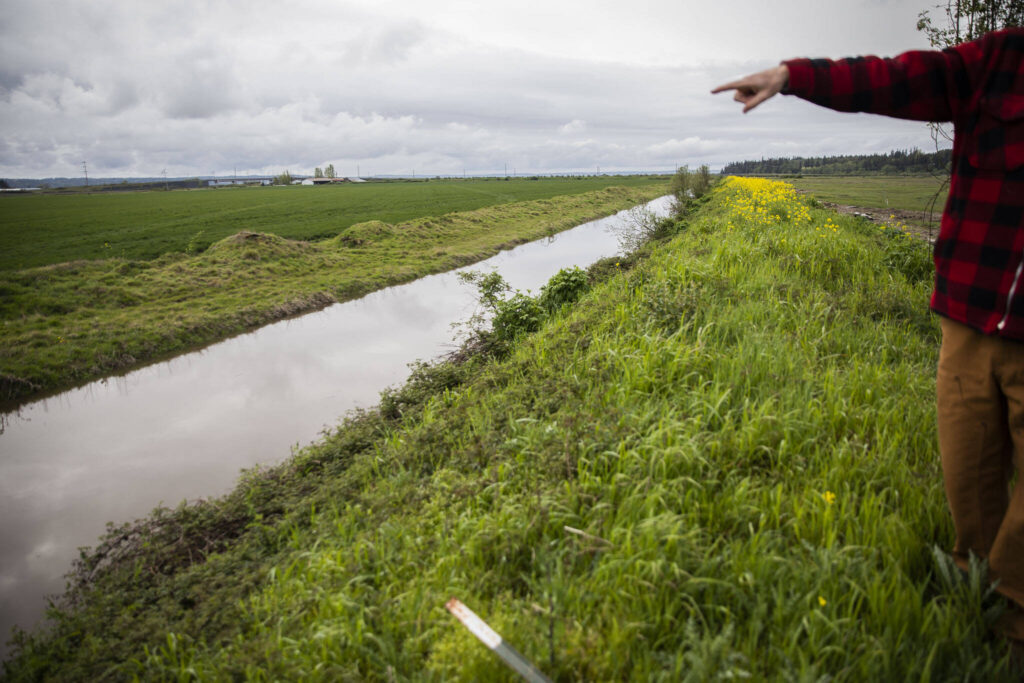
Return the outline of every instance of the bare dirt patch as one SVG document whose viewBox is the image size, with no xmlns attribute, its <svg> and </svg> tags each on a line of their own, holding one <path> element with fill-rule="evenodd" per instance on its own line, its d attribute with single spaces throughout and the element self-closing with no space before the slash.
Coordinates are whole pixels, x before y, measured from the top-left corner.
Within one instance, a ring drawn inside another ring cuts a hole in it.
<svg viewBox="0 0 1024 683">
<path fill-rule="evenodd" d="M 857 216 L 878 224 L 887 224 L 901 228 L 913 235 L 933 244 L 938 233 L 941 210 L 929 211 L 920 211 L 889 208 L 856 206 L 822 201 L 821 205 L 840 214 Z M 810 194 L 805 190 L 797 190 L 798 194 Z"/>
<path fill-rule="evenodd" d="M 915 236 L 933 243 L 938 233 L 938 224 L 942 213 L 936 212 L 918 211 L 862 207 L 823 202 L 823 205 L 839 213 L 858 216 L 876 223 L 883 224 L 887 223 L 905 230 Z"/>
</svg>

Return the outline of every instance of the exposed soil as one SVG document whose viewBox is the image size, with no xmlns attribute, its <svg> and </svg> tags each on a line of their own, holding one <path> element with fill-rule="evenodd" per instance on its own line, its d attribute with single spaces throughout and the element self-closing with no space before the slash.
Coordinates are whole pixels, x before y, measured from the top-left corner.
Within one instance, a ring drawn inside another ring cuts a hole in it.
<svg viewBox="0 0 1024 683">
<path fill-rule="evenodd" d="M 914 211 L 898 209 L 862 207 L 823 202 L 824 206 L 842 214 L 855 215 L 877 223 L 896 223 L 905 225 L 906 231 L 929 242 L 933 242 L 938 233 L 938 222 L 941 216 L 941 212 Z"/>
<path fill-rule="evenodd" d="M 821 202 L 822 205 L 841 214 L 858 216 L 876 223 L 898 223 L 904 225 L 908 232 L 933 244 L 938 232 L 938 226 L 941 215 L 941 209 L 932 212 L 924 211 L 916 211 L 888 208 L 866 207 L 840 204 L 829 202 Z M 798 193 L 805 193 L 798 190 Z"/>
</svg>

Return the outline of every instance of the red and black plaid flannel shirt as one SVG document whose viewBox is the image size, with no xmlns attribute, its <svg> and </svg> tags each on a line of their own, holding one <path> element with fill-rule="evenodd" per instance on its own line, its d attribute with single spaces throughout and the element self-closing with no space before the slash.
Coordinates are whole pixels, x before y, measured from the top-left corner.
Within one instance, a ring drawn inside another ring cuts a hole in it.
<svg viewBox="0 0 1024 683">
<path fill-rule="evenodd" d="M 835 61 L 799 59 L 785 62 L 791 72 L 786 92 L 838 111 L 874 113 L 913 120 L 953 122 L 955 129 L 950 190 L 934 252 L 936 279 L 931 305 L 933 311 L 988 334 L 1024 341 L 1024 110 L 1024 28 L 993 32 L 978 40 L 941 51 L 912 51 L 893 58 L 862 57 Z"/>
</svg>

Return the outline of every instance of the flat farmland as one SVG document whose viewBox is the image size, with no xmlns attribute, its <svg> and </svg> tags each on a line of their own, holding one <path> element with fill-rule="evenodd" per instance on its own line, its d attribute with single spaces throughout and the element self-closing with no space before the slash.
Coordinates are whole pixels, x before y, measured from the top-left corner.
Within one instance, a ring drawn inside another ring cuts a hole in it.
<svg viewBox="0 0 1024 683">
<path fill-rule="evenodd" d="M 944 179 L 930 176 L 824 176 L 820 177 L 786 178 L 797 190 L 810 192 L 822 201 L 868 208 L 885 209 L 896 209 L 908 211 L 928 211 L 934 197 L 941 188 L 942 192 L 934 206 L 935 215 L 941 214 L 945 201 L 948 188 L 943 188 Z"/>
<path fill-rule="evenodd" d="M 11 195 L 0 197 L 0 272 L 80 260 L 118 258 L 149 261 L 167 253 L 200 251 L 219 240 L 242 231 L 268 233 L 294 240 L 314 241 L 332 237 L 353 224 L 373 220 L 393 223 L 501 204 L 579 194 L 614 186 L 636 188 L 666 183 L 666 177 L 626 176 L 604 176 L 576 178 L 440 180 L 305 186 L 247 187 L 165 192 L 161 191 L 116 193 Z"/>
</svg>

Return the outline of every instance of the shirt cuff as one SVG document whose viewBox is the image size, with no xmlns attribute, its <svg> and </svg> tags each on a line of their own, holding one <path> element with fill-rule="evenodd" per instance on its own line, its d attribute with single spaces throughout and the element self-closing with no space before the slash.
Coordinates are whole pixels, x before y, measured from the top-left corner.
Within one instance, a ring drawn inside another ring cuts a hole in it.
<svg viewBox="0 0 1024 683">
<path fill-rule="evenodd" d="M 794 94 L 799 95 L 808 93 L 812 90 L 814 81 L 814 70 L 810 59 L 802 58 L 783 61 L 782 64 L 786 65 L 789 71 L 789 78 L 787 84 L 782 91 L 785 94 Z"/>
</svg>

